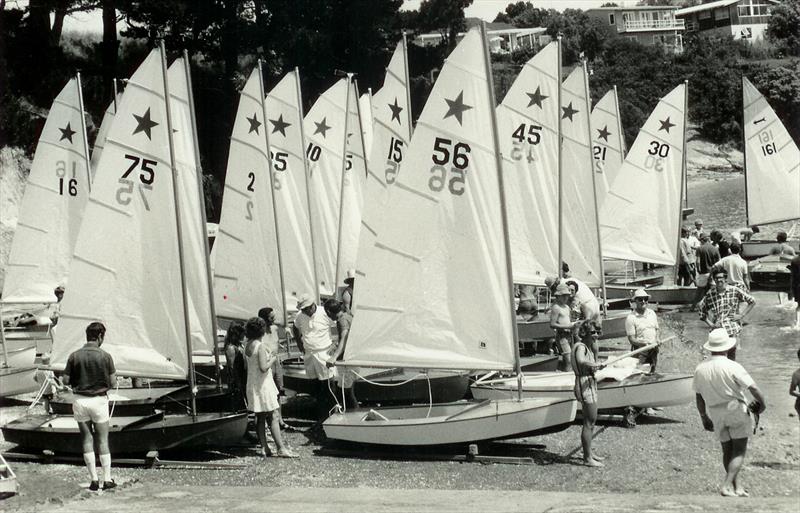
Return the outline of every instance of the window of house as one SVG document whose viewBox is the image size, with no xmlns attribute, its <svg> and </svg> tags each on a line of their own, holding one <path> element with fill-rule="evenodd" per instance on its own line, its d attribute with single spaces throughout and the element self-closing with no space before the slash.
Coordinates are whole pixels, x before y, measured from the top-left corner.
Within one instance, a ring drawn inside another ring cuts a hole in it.
<svg viewBox="0 0 800 513">
<path fill-rule="evenodd" d="M 748 27 L 744 27 L 740 29 L 740 37 L 743 39 L 751 39 L 752 37 L 752 28 Z"/>
<path fill-rule="evenodd" d="M 711 11 L 702 11 L 698 13 L 698 17 L 700 20 L 709 19 L 711 18 Z"/>
<path fill-rule="evenodd" d="M 725 20 L 730 18 L 730 15 L 727 7 L 725 7 L 718 9 L 714 10 L 714 16 L 715 20 Z"/>
<path fill-rule="evenodd" d="M 608 15 L 609 19 L 609 24 L 611 25 L 615 25 L 615 14 L 613 13 L 611 13 Z"/>
</svg>

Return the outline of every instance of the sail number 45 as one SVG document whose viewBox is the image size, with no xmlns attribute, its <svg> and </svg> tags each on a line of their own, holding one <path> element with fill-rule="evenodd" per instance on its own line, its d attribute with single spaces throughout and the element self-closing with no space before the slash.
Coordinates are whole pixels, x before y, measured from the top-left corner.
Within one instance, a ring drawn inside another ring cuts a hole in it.
<svg viewBox="0 0 800 513">
<path fill-rule="evenodd" d="M 131 201 L 131 196 L 134 190 L 136 179 L 140 182 L 136 188 L 143 203 L 145 210 L 150 211 L 150 206 L 145 194 L 145 190 L 152 190 L 155 177 L 155 168 L 158 163 L 154 160 L 143 158 L 135 155 L 125 154 L 124 157 L 132 162 L 127 170 L 123 173 L 119 181 L 121 185 L 116 192 L 116 200 L 121 205 L 128 205 Z M 138 167 L 138 174 L 136 178 L 128 178 Z"/>
<path fill-rule="evenodd" d="M 469 165 L 469 154 L 472 148 L 466 143 L 453 141 L 445 138 L 436 137 L 431 157 L 434 164 L 430 170 L 432 174 L 429 179 L 428 184 L 430 189 L 435 192 L 441 192 L 446 185 L 451 194 L 459 196 L 465 192 L 465 182 L 467 169 Z M 450 179 L 447 179 L 448 171 L 446 166 L 453 164 L 449 167 Z"/>
</svg>

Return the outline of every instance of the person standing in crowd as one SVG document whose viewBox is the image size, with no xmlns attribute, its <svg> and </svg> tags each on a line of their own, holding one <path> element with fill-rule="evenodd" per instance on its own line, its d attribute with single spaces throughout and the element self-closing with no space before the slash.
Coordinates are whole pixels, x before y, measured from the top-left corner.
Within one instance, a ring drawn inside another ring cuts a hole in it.
<svg viewBox="0 0 800 513">
<path fill-rule="evenodd" d="M 692 230 L 691 235 L 696 238 L 696 239 L 701 240 L 701 235 L 704 233 L 703 228 L 703 223 L 702 219 L 695 219 L 694 224 L 695 228 Z"/>
<path fill-rule="evenodd" d="M 794 405 L 795 411 L 800 420 L 800 367 L 792 374 L 789 391 L 791 397 L 795 397 L 795 401 Z M 798 359 L 800 360 L 800 349 L 798 349 L 797 354 Z"/>
<path fill-rule="evenodd" d="M 277 355 L 272 365 L 272 375 L 278 392 L 279 398 L 285 395 L 283 367 L 280 357 L 280 342 L 278 337 L 277 326 L 275 323 L 275 317 L 274 310 L 270 307 L 263 307 L 258 312 L 257 316 L 265 322 L 267 329 L 266 335 L 264 341 L 268 346 L 269 351 Z M 281 406 L 274 412 L 278 419 L 281 430 L 289 430 L 293 429 L 283 421 Z"/>
<path fill-rule="evenodd" d="M 711 353 L 711 357 L 698 365 L 694 373 L 693 388 L 696 394 L 696 404 L 704 429 L 715 433 L 722 446 L 723 464 L 726 475 L 720 490 L 721 495 L 745 497 L 750 496 L 738 480 L 738 475 L 742 467 L 749 439 L 753 432 L 753 425 L 750 415 L 751 408 L 759 415 L 766 409 L 766 399 L 747 371 L 739 364 L 726 357 L 728 351 L 736 346 L 737 340 L 731 337 L 724 329 L 718 328 L 710 332 L 707 341 L 703 347 Z M 749 408 L 744 393 L 747 389 L 756 400 Z"/>
<path fill-rule="evenodd" d="M 776 254 L 787 257 L 794 257 L 796 254 L 795 249 L 786 242 L 788 237 L 786 231 L 779 231 L 776 237 L 777 245 L 772 249 L 777 249 L 780 251 Z"/>
<path fill-rule="evenodd" d="M 800 255 L 796 255 L 792 260 L 788 266 L 790 273 L 790 282 L 789 299 L 793 299 L 796 303 L 794 328 L 800 329 Z"/>
<path fill-rule="evenodd" d="M 573 333 L 573 329 L 581 325 L 581 321 L 572 321 L 570 315 L 571 310 L 569 304 L 571 296 L 571 290 L 565 283 L 559 283 L 554 293 L 555 300 L 550 307 L 550 326 L 555 332 L 556 345 L 560 354 L 558 366 L 558 371 L 567 372 L 570 368 L 570 359 Z"/>
<path fill-rule="evenodd" d="M 287 458 L 296 458 L 297 456 L 288 446 L 283 439 L 279 422 L 279 416 L 275 413 L 280 407 L 278 392 L 272 376 L 272 362 L 278 355 L 270 350 L 270 345 L 263 340 L 268 333 L 266 324 L 260 317 L 254 317 L 247 321 L 245 328 L 245 333 L 247 340 L 244 352 L 247 363 L 247 398 L 248 410 L 256 414 L 256 430 L 259 441 L 262 447 L 262 456 L 267 457 L 272 455 L 266 436 L 266 426 L 268 422 L 277 450 L 277 456 Z"/>
<path fill-rule="evenodd" d="M 311 294 L 306 293 L 301 296 L 298 302 L 298 307 L 300 311 L 295 318 L 293 326 L 294 336 L 299 348 L 304 354 L 304 365 L 306 373 L 309 379 L 316 380 L 316 390 L 314 396 L 316 400 L 318 424 L 313 428 L 317 430 L 321 429 L 321 423 L 327 418 L 329 409 L 332 405 L 331 396 L 329 389 L 333 386 L 332 379 L 336 376 L 335 369 L 327 366 L 328 359 L 333 348 L 329 329 L 335 325 L 322 308 L 318 308 Z"/>
<path fill-rule="evenodd" d="M 676 283 L 680 286 L 690 286 L 695 284 L 695 267 L 696 257 L 695 250 L 689 238 L 689 229 L 685 227 L 681 227 L 681 232 L 679 262 L 678 275 Z"/>
<path fill-rule="evenodd" d="M 348 269 L 344 281 L 346 287 L 342 293 L 342 303 L 345 311 L 352 315 L 354 306 L 353 300 L 354 294 L 355 269 Z"/>
<path fill-rule="evenodd" d="M 705 295 L 710 286 L 709 279 L 712 266 L 721 259 L 717 247 L 713 246 L 706 234 L 701 233 L 700 238 L 701 245 L 697 250 L 697 257 L 696 261 L 697 267 L 697 278 L 696 276 L 697 292 L 694 303 L 696 307 Z"/>
<path fill-rule="evenodd" d="M 720 259 L 730 255 L 730 243 L 726 240 L 721 231 L 715 229 L 711 231 L 710 236 L 712 243 L 716 246 L 719 253 Z"/>
<path fill-rule="evenodd" d="M 735 243 L 730 246 L 731 254 L 722 258 L 712 266 L 712 273 L 718 269 L 724 269 L 728 277 L 728 283 L 741 288 L 747 292 L 750 292 L 750 279 L 747 262 L 740 256 L 741 248 L 739 244 Z"/>
<path fill-rule="evenodd" d="M 329 358 L 327 362 L 328 367 L 334 367 L 336 361 L 341 360 L 343 357 L 353 317 L 350 313 L 345 310 L 342 302 L 332 299 L 325 301 L 324 308 L 327 314 L 332 320 L 336 322 L 338 334 L 338 342 L 335 349 Z M 345 406 L 354 408 L 358 406 L 358 402 L 355 395 L 354 388 L 355 375 L 353 371 L 357 372 L 358 369 L 338 368 L 336 379 L 344 394 Z"/>
<path fill-rule="evenodd" d="M 634 292 L 634 309 L 627 315 L 625 326 L 628 339 L 631 345 L 631 351 L 659 342 L 659 325 L 656 313 L 648 307 L 649 296 L 643 287 Z M 650 364 L 649 374 L 653 374 L 656 370 L 658 360 L 659 348 L 657 347 L 638 354 L 639 364 Z"/>
<path fill-rule="evenodd" d="M 741 321 L 755 307 L 755 298 L 740 288 L 727 285 L 727 273 L 722 269 L 718 269 L 711 275 L 716 286 L 708 292 L 699 305 L 700 317 L 711 329 L 724 328 L 729 336 L 737 343 L 732 346 L 728 352 L 728 358 L 735 361 L 738 339 L 742 329 Z M 748 304 L 743 312 L 739 313 L 739 306 L 742 301 Z"/>
<path fill-rule="evenodd" d="M 587 285 L 576 278 L 571 277 L 561 278 L 550 276 L 545 279 L 545 284 L 550 290 L 553 295 L 558 285 L 562 283 L 570 287 L 574 298 L 580 311 L 580 318 L 591 323 L 596 335 L 601 333 L 602 329 L 602 315 L 598 299 Z"/>
<path fill-rule="evenodd" d="M 243 345 L 245 334 L 244 326 L 241 322 L 235 321 L 228 326 L 225 336 L 224 345 L 224 353 L 226 361 L 226 380 L 234 412 L 246 407 L 245 403 L 247 376 L 247 371 Z"/>
<path fill-rule="evenodd" d="M 83 449 L 83 458 L 91 477 L 90 490 L 97 491 L 100 487 L 96 466 L 94 447 L 98 447 L 101 466 L 103 473 L 103 490 L 113 489 L 117 486 L 111 475 L 111 456 L 108 443 L 109 425 L 109 402 L 107 392 L 116 385 L 116 371 L 113 358 L 100 347 L 103 343 L 106 331 L 105 326 L 99 322 L 91 322 L 85 330 L 87 343 L 69 355 L 65 368 L 63 378 L 64 385 L 70 385 L 76 397 L 72 405 L 74 417 L 79 426 Z"/>
<path fill-rule="evenodd" d="M 591 346 L 594 342 L 593 333 L 588 323 L 583 323 L 578 329 L 578 337 L 572 347 L 571 367 L 575 375 L 574 395 L 581 404 L 581 415 L 583 419 L 581 434 L 581 442 L 583 453 L 584 464 L 591 467 L 603 467 L 602 458 L 595 454 L 592 447 L 593 431 L 597 418 L 598 412 L 597 401 L 598 393 L 595 372 L 605 366 L 596 362 Z"/>
</svg>

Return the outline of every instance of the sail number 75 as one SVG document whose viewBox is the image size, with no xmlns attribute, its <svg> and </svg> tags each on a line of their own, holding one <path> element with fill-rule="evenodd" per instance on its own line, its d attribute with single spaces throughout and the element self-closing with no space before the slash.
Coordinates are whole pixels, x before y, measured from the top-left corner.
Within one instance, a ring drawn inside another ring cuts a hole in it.
<svg viewBox="0 0 800 513">
<path fill-rule="evenodd" d="M 135 185 L 136 179 L 140 182 L 136 188 L 143 203 L 145 210 L 150 211 L 150 206 L 144 190 L 152 190 L 155 177 L 155 167 L 158 165 L 156 161 L 140 157 L 135 155 L 125 154 L 124 158 L 131 161 L 131 163 L 128 168 L 122 175 L 118 182 L 122 185 L 116 190 L 116 201 L 121 205 L 126 205 L 130 204 Z M 138 167 L 138 173 L 135 179 L 128 178 Z"/>
<path fill-rule="evenodd" d="M 469 154 L 472 148 L 466 143 L 453 141 L 445 138 L 436 137 L 431 157 L 434 164 L 430 169 L 431 173 L 428 183 L 430 189 L 435 192 L 441 192 L 446 185 L 451 194 L 459 196 L 465 192 L 465 182 L 467 169 L 469 165 Z M 448 165 L 450 177 L 448 181 Z"/>
</svg>

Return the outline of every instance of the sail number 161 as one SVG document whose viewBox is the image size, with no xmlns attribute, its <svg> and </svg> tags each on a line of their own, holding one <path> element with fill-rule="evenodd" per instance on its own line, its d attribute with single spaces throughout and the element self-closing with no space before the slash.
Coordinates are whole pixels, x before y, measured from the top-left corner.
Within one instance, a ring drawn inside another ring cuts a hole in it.
<svg viewBox="0 0 800 513">
<path fill-rule="evenodd" d="M 472 148 L 466 143 L 453 141 L 445 138 L 437 137 L 435 140 L 431 157 L 434 164 L 430 170 L 432 174 L 429 179 L 428 184 L 430 189 L 435 192 L 441 192 L 446 185 L 451 194 L 459 196 L 465 192 L 465 181 L 467 169 L 469 165 L 469 154 Z M 448 181 L 448 164 L 450 177 Z"/>
</svg>

